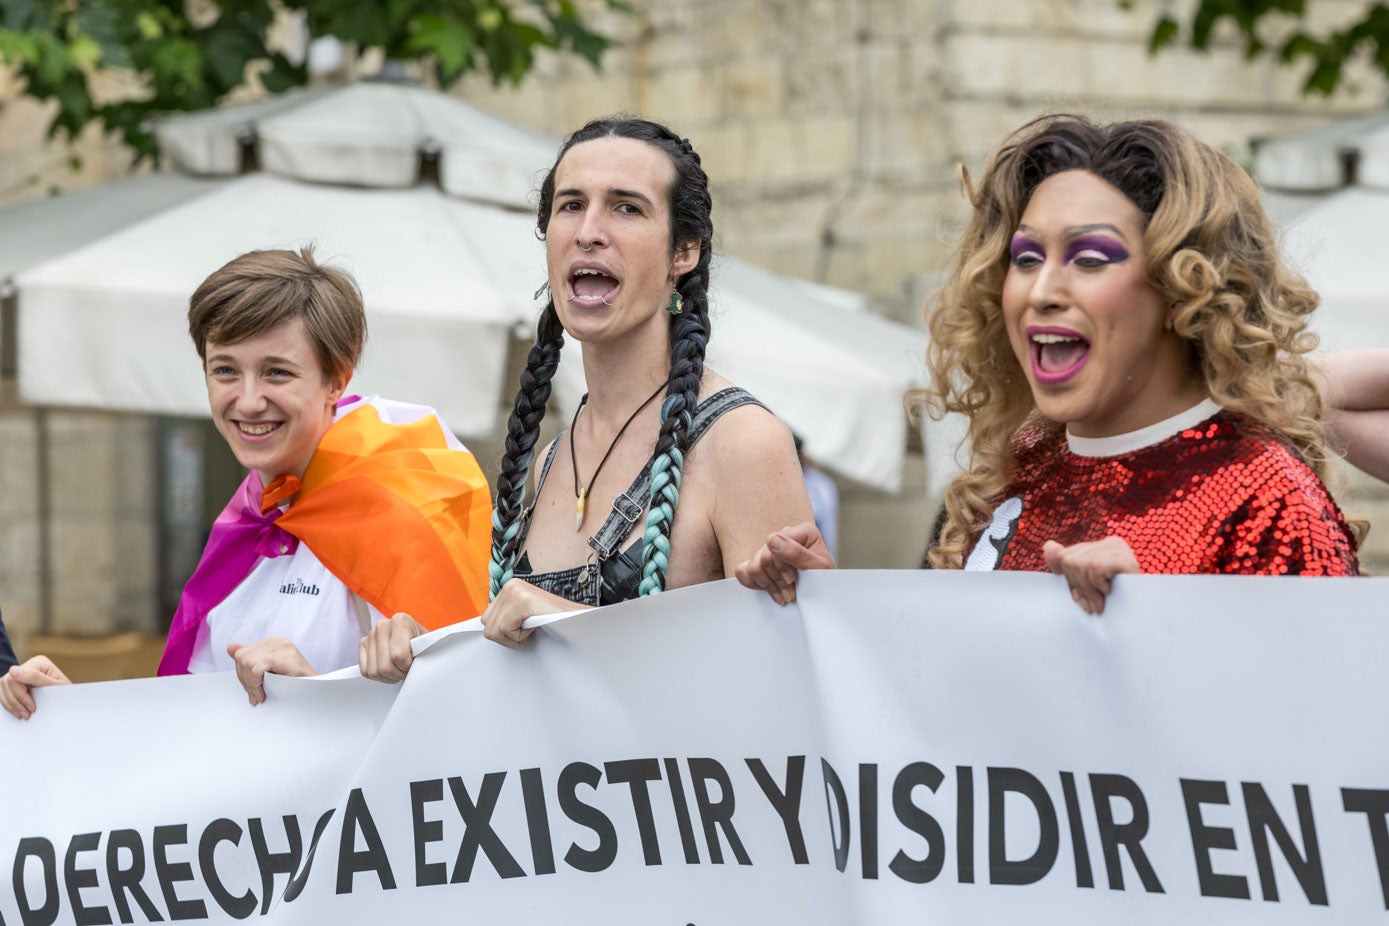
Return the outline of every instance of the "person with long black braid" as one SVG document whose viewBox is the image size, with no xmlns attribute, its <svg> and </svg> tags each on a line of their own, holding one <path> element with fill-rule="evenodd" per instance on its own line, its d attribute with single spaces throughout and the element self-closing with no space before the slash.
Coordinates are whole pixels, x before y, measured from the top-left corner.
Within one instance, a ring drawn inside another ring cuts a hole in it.
<svg viewBox="0 0 1389 926">
<path fill-rule="evenodd" d="M 492 601 L 482 618 L 489 639 L 519 647 L 531 632 L 521 624 L 529 616 L 598 605 L 730 576 L 776 528 L 809 520 L 811 511 L 789 429 L 752 398 L 703 366 L 710 327 L 708 292 L 712 242 L 711 201 L 706 174 L 689 142 L 656 123 L 629 117 L 593 121 L 568 138 L 539 190 L 538 227 L 546 246 L 549 293 L 521 379 L 497 487 L 490 568 Z M 566 335 L 581 344 L 588 394 L 568 429 L 540 453 L 536 443 Z M 409 641 L 420 629 L 406 617 L 383 622 L 363 644 L 363 671 L 382 680 L 401 678 L 411 662 Z M 535 499 L 527 508 L 524 489 L 535 472 Z"/>
</svg>

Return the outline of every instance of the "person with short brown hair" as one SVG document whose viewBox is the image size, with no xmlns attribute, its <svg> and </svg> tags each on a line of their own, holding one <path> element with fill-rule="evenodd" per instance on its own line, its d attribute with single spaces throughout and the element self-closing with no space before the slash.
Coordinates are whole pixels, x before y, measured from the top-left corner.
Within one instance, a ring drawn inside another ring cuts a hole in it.
<svg viewBox="0 0 1389 926">
<path fill-rule="evenodd" d="M 235 670 L 253 705 L 264 700 L 263 674 L 310 675 L 356 664 L 361 640 L 373 624 L 391 614 L 408 614 L 430 628 L 478 615 L 487 603 L 486 557 L 491 506 L 487 484 L 474 459 L 431 409 L 377 398 L 344 397 L 367 335 L 361 294 L 347 272 L 321 265 L 309 250 L 252 251 L 236 258 L 204 280 L 190 299 L 189 330 L 203 365 L 213 422 L 249 474 L 215 523 L 198 566 L 186 585 L 160 667 L 160 674 Z M 35 711 L 31 688 L 68 681 L 44 656 L 0 680 L 0 706 L 23 719 Z"/>
<path fill-rule="evenodd" d="M 207 344 L 236 344 L 296 320 L 302 322 L 323 373 L 330 378 L 349 379 L 360 359 L 366 340 L 367 326 L 361 293 L 352 278 L 342 270 L 318 262 L 311 246 L 298 250 L 258 250 L 243 254 L 210 275 L 191 296 L 188 315 L 189 332 L 201 360 L 207 361 Z"/>
</svg>

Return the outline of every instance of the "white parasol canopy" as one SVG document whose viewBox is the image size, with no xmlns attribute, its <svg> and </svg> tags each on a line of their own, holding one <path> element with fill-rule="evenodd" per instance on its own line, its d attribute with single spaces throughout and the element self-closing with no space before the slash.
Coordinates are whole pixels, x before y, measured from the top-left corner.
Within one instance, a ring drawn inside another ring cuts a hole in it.
<svg viewBox="0 0 1389 926">
<path fill-rule="evenodd" d="M 1287 136 L 1255 141 L 1253 170 L 1255 177 L 1265 189 L 1283 193 L 1326 193 L 1355 183 L 1380 188 L 1389 187 L 1389 112 L 1377 114 Z"/>
<path fill-rule="evenodd" d="M 310 90 L 247 106 L 170 119 L 158 131 L 174 166 L 210 180 L 170 174 L 128 179 L 68 197 L 0 210 L 0 277 L 12 277 L 17 300 L 20 394 L 26 401 L 165 414 L 207 415 L 205 388 L 185 327 L 187 298 L 206 275 L 239 253 L 256 248 L 315 246 L 318 256 L 352 271 L 364 293 L 371 329 L 366 355 L 351 388 L 432 404 L 465 439 L 493 436 L 516 384 L 504 381 L 511 338 L 532 336 L 536 310 L 531 294 L 544 277 L 544 258 L 527 202 L 559 144 L 480 112 L 455 98 L 401 84 L 363 84 L 335 90 Z M 854 299 L 822 292 L 730 259 L 719 259 L 713 273 L 710 366 L 751 390 L 802 435 L 815 459 L 846 476 L 890 491 L 899 488 L 906 429 L 901 397 L 920 377 L 925 334 L 851 308 Z M 560 403 L 572 409 L 582 385 L 571 359 L 556 382 Z M 438 185 L 419 181 L 420 165 L 438 157 Z M 261 172 L 238 174 L 247 152 L 260 162 Z"/>
<path fill-rule="evenodd" d="M 450 195 L 525 209 L 558 147 L 559 142 L 495 117 L 456 98 L 407 83 L 365 82 L 339 88 L 309 88 L 241 107 L 213 110 L 163 121 L 156 130 L 162 149 L 175 169 L 198 176 L 231 176 L 241 172 L 243 149 L 254 146 L 261 170 L 295 180 L 382 188 L 409 188 L 420 181 L 421 152 L 438 160 L 440 188 Z"/>
<path fill-rule="evenodd" d="M 1320 295 L 1320 306 L 1314 316 L 1312 326 L 1321 338 L 1321 347 L 1328 350 L 1367 347 L 1389 346 L 1389 272 L 1379 240 L 1389 220 L 1389 191 L 1349 188 L 1331 194 L 1293 218 L 1285 227 L 1284 247 L 1294 265 Z"/>
<path fill-rule="evenodd" d="M 1269 191 L 1264 200 L 1271 217 L 1284 227 L 1284 246 L 1288 256 L 1322 298 L 1313 323 L 1325 349 L 1389 345 L 1389 277 L 1380 240 L 1389 221 L 1389 113 L 1380 113 L 1304 133 L 1257 143 L 1254 164 L 1255 178 Z"/>
</svg>

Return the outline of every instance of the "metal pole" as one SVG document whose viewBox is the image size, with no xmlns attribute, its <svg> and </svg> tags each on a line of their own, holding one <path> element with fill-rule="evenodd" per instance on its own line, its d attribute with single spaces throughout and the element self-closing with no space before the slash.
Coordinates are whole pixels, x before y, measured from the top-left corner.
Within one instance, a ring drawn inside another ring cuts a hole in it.
<svg viewBox="0 0 1389 926">
<path fill-rule="evenodd" d="M 17 292 L 11 277 L 0 280 L 0 379 L 8 381 L 14 379 L 17 374 Z"/>
</svg>

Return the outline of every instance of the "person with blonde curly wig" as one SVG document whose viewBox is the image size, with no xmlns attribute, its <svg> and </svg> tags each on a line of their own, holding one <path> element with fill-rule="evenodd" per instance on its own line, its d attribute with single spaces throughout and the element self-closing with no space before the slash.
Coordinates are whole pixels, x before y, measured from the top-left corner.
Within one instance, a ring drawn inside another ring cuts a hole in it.
<svg viewBox="0 0 1389 926">
<path fill-rule="evenodd" d="M 928 307 L 932 385 L 925 395 L 937 412 L 961 412 L 969 419 L 969 465 L 946 487 L 944 523 L 927 557 L 938 568 L 1047 570 L 1065 575 L 1077 603 L 1089 613 L 1100 613 L 1114 576 L 1120 572 L 1356 575 L 1356 537 L 1323 484 L 1328 455 L 1316 371 L 1306 357 L 1317 341 L 1305 328 L 1318 297 L 1286 267 L 1254 183 L 1235 163 L 1169 122 L 1143 121 L 1098 125 L 1080 116 L 1050 116 L 1020 128 L 995 152 L 971 198 L 973 209 L 952 275 Z M 794 552 L 777 553 L 766 546 L 740 575 L 749 586 L 794 579 Z"/>
</svg>

